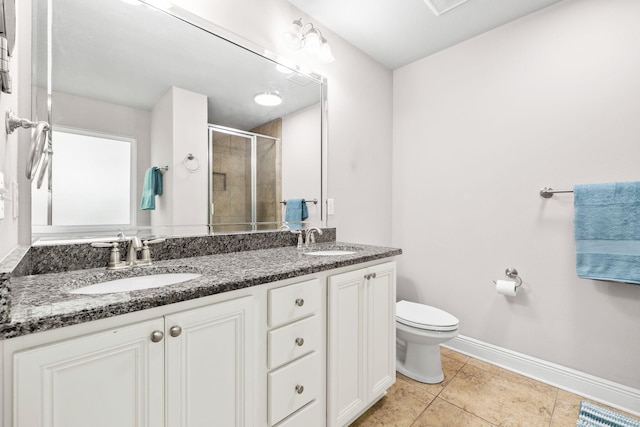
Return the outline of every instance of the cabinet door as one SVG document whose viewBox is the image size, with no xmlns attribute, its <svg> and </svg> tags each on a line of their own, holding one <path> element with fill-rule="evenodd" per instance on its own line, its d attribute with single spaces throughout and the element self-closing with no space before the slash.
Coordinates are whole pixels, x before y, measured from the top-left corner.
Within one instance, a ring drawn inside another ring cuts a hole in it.
<svg viewBox="0 0 640 427">
<path fill-rule="evenodd" d="M 342 426 L 361 411 L 366 403 L 363 362 L 365 357 L 365 341 L 366 335 L 364 331 L 365 313 L 365 305 L 364 292 L 366 270 L 362 269 L 329 277 L 328 315 L 328 424 Z"/>
<path fill-rule="evenodd" d="M 236 426 L 252 426 L 252 417 L 253 349 L 252 345 L 253 319 L 253 297 L 244 297 L 238 299 L 216 304 L 206 307 L 166 316 L 165 321 L 167 336 L 166 340 L 167 390 L 167 426 L 175 427 Z"/>
<path fill-rule="evenodd" d="M 367 387 L 369 401 L 380 397 L 395 381 L 396 368 L 395 343 L 396 330 L 395 325 L 395 305 L 396 301 L 395 262 L 375 266 L 368 269 L 371 278 L 366 282 L 367 306 L 367 332 L 368 336 L 367 343 Z"/>
<path fill-rule="evenodd" d="M 14 427 L 114 427 L 155 427 L 163 425 L 164 349 L 163 341 L 152 342 L 150 336 L 155 331 L 162 331 L 164 326 L 162 318 L 125 327 L 15 353 L 14 358 Z"/>
</svg>

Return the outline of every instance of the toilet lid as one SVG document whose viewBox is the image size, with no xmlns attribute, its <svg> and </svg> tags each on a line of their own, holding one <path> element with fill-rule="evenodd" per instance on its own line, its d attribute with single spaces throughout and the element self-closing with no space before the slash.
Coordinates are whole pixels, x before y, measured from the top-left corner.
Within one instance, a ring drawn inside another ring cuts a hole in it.
<svg viewBox="0 0 640 427">
<path fill-rule="evenodd" d="M 396 317 L 398 322 L 413 327 L 421 329 L 437 331 L 452 331 L 457 329 L 460 321 L 454 316 L 441 309 L 422 304 L 402 300 L 396 303 Z"/>
</svg>

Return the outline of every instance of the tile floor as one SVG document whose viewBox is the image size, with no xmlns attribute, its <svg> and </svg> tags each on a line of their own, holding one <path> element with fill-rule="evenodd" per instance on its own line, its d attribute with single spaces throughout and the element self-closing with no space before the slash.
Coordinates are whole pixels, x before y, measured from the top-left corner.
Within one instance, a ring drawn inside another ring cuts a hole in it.
<svg viewBox="0 0 640 427">
<path fill-rule="evenodd" d="M 389 390 L 387 395 L 378 402 L 350 426 L 355 427 L 383 426 L 388 427 L 490 427 L 494 426 L 507 427 L 575 427 L 582 397 L 441 347 L 441 352 L 445 379 L 442 383 L 433 385 L 419 383 L 398 373 L 396 382 Z"/>
</svg>

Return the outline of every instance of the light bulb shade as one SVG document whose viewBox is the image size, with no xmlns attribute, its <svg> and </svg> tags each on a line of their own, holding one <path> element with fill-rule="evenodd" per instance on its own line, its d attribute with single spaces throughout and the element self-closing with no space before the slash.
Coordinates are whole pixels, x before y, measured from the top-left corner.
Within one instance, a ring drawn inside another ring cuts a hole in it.
<svg viewBox="0 0 640 427">
<path fill-rule="evenodd" d="M 320 49 L 322 43 L 320 35 L 316 29 L 312 28 L 307 33 L 304 37 L 304 48 L 305 52 L 312 54 L 316 54 Z"/>
<path fill-rule="evenodd" d="M 326 41 L 327 40 L 323 40 L 323 42 L 317 55 L 318 61 L 321 63 L 330 63 L 334 61 L 335 61 L 335 59 L 331 51 L 331 49 L 329 45 Z"/>
<path fill-rule="evenodd" d="M 263 92 L 255 95 L 254 100 L 257 104 L 265 106 L 276 106 L 282 104 L 282 97 L 276 92 Z"/>
<path fill-rule="evenodd" d="M 301 48 L 303 43 L 302 28 L 303 28 L 301 20 L 295 20 L 289 27 L 287 31 L 283 35 L 284 42 L 286 47 L 293 50 L 297 50 Z"/>
</svg>

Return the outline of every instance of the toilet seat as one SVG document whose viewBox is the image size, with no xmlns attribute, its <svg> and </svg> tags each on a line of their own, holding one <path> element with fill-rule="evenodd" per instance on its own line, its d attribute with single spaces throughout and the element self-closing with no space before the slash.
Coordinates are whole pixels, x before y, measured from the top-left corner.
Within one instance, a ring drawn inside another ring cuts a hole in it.
<svg viewBox="0 0 640 427">
<path fill-rule="evenodd" d="M 426 305 L 402 300 L 396 303 L 396 320 L 400 323 L 412 327 L 425 330 L 438 331 L 453 331 L 458 329 L 459 321 L 456 317 L 440 309 Z"/>
</svg>

